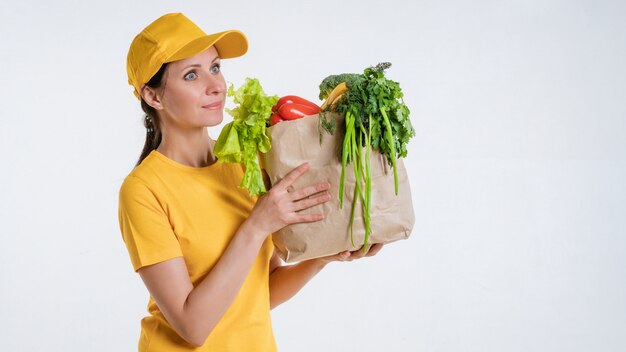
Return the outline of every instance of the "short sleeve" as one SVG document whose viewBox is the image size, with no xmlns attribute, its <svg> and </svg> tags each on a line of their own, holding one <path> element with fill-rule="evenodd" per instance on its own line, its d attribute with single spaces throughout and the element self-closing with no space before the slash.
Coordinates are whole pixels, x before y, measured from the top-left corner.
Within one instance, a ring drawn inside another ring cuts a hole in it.
<svg viewBox="0 0 626 352">
<path fill-rule="evenodd" d="M 144 266 L 158 263 L 173 258 L 182 256 L 182 250 L 166 214 L 154 193 L 139 179 L 133 176 L 128 176 L 121 186 L 119 194 L 119 221 L 120 229 L 134 269 L 136 271 Z"/>
</svg>

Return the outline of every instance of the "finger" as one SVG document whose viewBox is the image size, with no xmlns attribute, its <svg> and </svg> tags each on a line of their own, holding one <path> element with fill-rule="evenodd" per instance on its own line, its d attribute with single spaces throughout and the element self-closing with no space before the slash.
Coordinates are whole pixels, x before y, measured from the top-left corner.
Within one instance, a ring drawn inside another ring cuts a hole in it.
<svg viewBox="0 0 626 352">
<path fill-rule="evenodd" d="M 309 168 L 309 164 L 305 162 L 294 169 L 287 174 L 276 186 L 276 188 L 278 188 L 282 190 L 287 190 L 289 186 L 290 186 L 294 183 L 296 179 L 306 172 Z"/>
<path fill-rule="evenodd" d="M 322 213 L 302 214 L 295 213 L 298 214 L 294 216 L 292 221 L 289 222 L 292 223 L 305 223 L 316 222 L 324 219 L 324 214 Z"/>
<path fill-rule="evenodd" d="M 363 246 L 358 250 L 353 252 L 352 257 L 354 259 L 359 259 L 365 256 L 366 254 L 369 250 L 371 246 L 371 245 L 366 246 L 368 247 Z"/>
<path fill-rule="evenodd" d="M 350 261 L 351 259 L 351 252 L 349 251 L 345 251 L 336 255 L 338 261 Z"/>
<path fill-rule="evenodd" d="M 377 243 L 372 246 L 366 255 L 368 257 L 376 255 L 383 247 L 384 244 L 382 243 Z"/>
<path fill-rule="evenodd" d="M 297 202 L 293 202 L 293 209 L 294 211 L 298 211 L 310 208 L 317 205 L 327 202 L 331 199 L 331 195 L 329 193 L 325 193 L 318 196 L 311 198 L 306 198 Z"/>
<path fill-rule="evenodd" d="M 328 190 L 331 186 L 329 182 L 322 182 L 317 184 L 308 186 L 291 192 L 290 195 L 293 200 L 299 200 L 310 196 L 311 195 Z"/>
<path fill-rule="evenodd" d="M 341 262 L 350 261 L 351 252 L 349 251 L 345 251 L 338 253 L 328 257 L 329 260 L 333 261 L 337 261 Z"/>
</svg>

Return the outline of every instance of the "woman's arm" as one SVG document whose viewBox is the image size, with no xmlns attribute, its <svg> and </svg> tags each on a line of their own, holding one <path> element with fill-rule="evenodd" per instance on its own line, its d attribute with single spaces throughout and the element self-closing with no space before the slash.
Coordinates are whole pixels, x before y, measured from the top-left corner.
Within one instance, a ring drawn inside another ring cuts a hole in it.
<svg viewBox="0 0 626 352">
<path fill-rule="evenodd" d="M 167 320 L 181 337 L 194 346 L 201 346 L 234 300 L 255 260 L 264 241 L 268 235 L 289 224 L 295 223 L 319 221 L 323 218 L 323 214 L 303 214 L 298 211 L 329 201 L 330 197 L 325 191 L 329 188 L 329 183 L 322 183 L 292 191 L 288 190 L 292 183 L 302 174 L 308 170 L 308 164 L 303 164 L 291 172 L 266 195 L 258 200 L 251 214 L 237 231 L 223 254 L 208 275 L 194 288 L 190 280 L 184 259 L 179 257 L 156 264 L 140 268 L 138 271 L 150 293 Z M 320 192 L 325 192 L 320 195 L 310 198 L 308 197 Z"/>
<path fill-rule="evenodd" d="M 240 289 L 263 243 L 264 235 L 249 229 L 245 225 L 240 228 L 222 256 L 214 267 L 202 281 L 194 288 L 190 280 L 186 265 L 182 256 L 159 263 L 141 268 L 138 271 L 148 290 L 167 320 L 182 338 L 196 347 L 203 345 L 206 339 L 233 301 Z"/>
<path fill-rule="evenodd" d="M 303 261 L 293 265 L 281 266 L 281 260 L 275 252 L 271 260 L 269 284 L 270 294 L 270 305 L 272 309 L 290 299 L 330 262 L 337 261 L 350 261 L 365 257 L 373 256 L 382 249 L 383 244 L 369 245 L 365 252 L 361 249 L 354 251 L 346 251 L 330 256 Z"/>
</svg>

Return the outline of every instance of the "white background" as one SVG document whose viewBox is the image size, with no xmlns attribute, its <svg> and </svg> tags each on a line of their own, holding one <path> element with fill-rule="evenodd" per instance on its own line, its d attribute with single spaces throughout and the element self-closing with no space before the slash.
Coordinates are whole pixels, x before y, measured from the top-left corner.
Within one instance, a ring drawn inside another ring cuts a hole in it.
<svg viewBox="0 0 626 352">
<path fill-rule="evenodd" d="M 401 83 L 417 134 L 410 144 L 406 165 L 410 174 L 416 222 L 411 239 L 387 246 L 378 256 L 357 262 L 331 264 L 293 299 L 272 312 L 275 332 L 280 351 L 626 351 L 626 206 L 626 4 L 622 1 L 399 1 L 208 1 L 167 2 L 145 1 L 1 1 L 0 14 L 0 349 L 4 351 L 135 351 L 148 296 L 139 276 L 133 272 L 117 223 L 117 193 L 122 180 L 131 170 L 144 142 L 141 111 L 126 82 L 125 59 L 130 41 L 143 27 L 164 13 L 181 11 L 209 33 L 237 27 L 249 35 L 250 49 L 245 57 L 224 61 L 224 76 L 238 86 L 247 77 L 257 77 L 269 94 L 296 94 L 316 100 L 318 83 L 328 74 L 357 71 L 383 60 L 394 63 L 387 76 Z M 219 128 L 210 132 L 217 139 Z"/>
</svg>

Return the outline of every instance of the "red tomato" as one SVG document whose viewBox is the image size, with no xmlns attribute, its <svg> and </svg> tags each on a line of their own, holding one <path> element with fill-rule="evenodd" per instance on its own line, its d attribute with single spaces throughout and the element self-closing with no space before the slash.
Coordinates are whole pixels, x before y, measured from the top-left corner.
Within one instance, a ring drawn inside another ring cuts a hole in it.
<svg viewBox="0 0 626 352">
<path fill-rule="evenodd" d="M 321 110 L 319 106 L 312 102 L 303 98 L 293 95 L 289 95 L 283 97 L 279 99 L 275 106 L 279 108 L 283 105 L 289 103 L 294 103 L 303 105 L 308 106 L 312 108 L 318 110 L 314 113 L 319 113 Z"/>
<path fill-rule="evenodd" d="M 294 120 L 305 116 L 312 115 L 319 113 L 319 107 L 316 109 L 309 106 L 295 103 L 286 103 L 280 106 L 278 111 L 281 117 L 285 120 Z"/>
<path fill-rule="evenodd" d="M 270 126 L 272 126 L 278 123 L 279 122 L 284 121 L 280 116 L 278 113 L 275 113 L 271 115 L 270 120 Z"/>
</svg>

